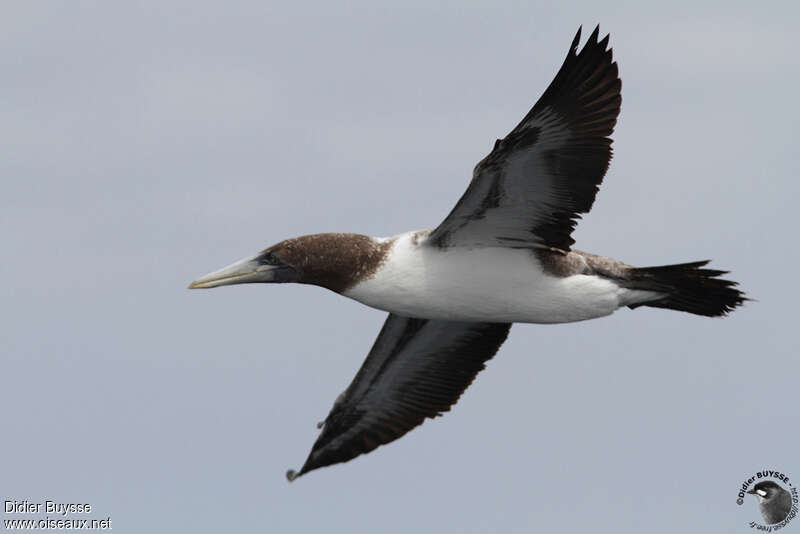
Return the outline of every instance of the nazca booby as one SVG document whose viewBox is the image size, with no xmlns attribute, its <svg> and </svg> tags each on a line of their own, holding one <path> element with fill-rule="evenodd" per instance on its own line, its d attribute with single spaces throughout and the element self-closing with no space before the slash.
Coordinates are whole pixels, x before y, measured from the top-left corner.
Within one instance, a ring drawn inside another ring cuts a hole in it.
<svg viewBox="0 0 800 534">
<path fill-rule="evenodd" d="M 725 315 L 746 300 L 734 282 L 718 278 L 726 272 L 704 268 L 707 261 L 643 268 L 572 249 L 572 232 L 581 214 L 589 211 L 611 159 L 611 136 L 619 112 L 621 83 L 607 37 L 598 41 L 598 26 L 578 54 L 579 28 L 564 62 L 551 84 L 523 120 L 476 166 L 468 188 L 448 216 L 433 230 L 408 232 L 384 239 L 338 232 L 291 238 L 194 281 L 189 288 L 209 288 L 231 284 L 292 282 L 319 285 L 389 314 L 372 348 L 351 384 L 336 400 L 302 469 L 286 473 L 289 480 L 322 466 L 343 462 L 399 438 L 425 420 L 447 412 L 505 340 L 512 323 L 563 323 L 607 316 L 621 307 L 661 307 L 710 317 Z"/>
</svg>

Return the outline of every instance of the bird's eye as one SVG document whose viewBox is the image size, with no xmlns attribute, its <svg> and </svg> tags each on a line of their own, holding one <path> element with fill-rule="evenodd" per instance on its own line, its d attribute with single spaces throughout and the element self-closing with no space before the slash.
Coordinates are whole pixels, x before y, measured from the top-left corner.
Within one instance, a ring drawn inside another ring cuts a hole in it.
<svg viewBox="0 0 800 534">
<path fill-rule="evenodd" d="M 264 252 L 259 259 L 259 263 L 263 265 L 275 265 L 279 263 L 279 261 L 276 256 L 269 252 Z"/>
</svg>

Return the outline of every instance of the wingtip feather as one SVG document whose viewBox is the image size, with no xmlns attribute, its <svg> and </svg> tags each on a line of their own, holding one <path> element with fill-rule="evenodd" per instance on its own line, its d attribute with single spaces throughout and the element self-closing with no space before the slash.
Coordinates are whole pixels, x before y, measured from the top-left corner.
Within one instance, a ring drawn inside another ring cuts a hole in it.
<svg viewBox="0 0 800 534">
<path fill-rule="evenodd" d="M 593 41 L 596 43 L 598 42 L 599 32 L 599 24 L 597 24 L 589 38 L 588 37 L 587 43 Z"/>
<path fill-rule="evenodd" d="M 575 53 L 577 49 L 579 43 L 582 30 L 582 26 L 579 26 L 579 27 L 573 40 L 571 46 L 571 53 Z"/>
</svg>

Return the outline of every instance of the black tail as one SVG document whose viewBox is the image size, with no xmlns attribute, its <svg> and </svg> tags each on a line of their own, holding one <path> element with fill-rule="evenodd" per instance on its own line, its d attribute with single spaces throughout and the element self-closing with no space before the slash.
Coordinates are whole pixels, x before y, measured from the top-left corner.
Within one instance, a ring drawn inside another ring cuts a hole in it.
<svg viewBox="0 0 800 534">
<path fill-rule="evenodd" d="M 726 315 L 747 300 L 743 293 L 736 288 L 737 282 L 716 278 L 727 273 L 727 271 L 702 269 L 709 261 L 698 261 L 698 262 L 652 267 L 636 268 L 630 269 L 626 287 L 663 292 L 666 296 L 658 300 L 632 305 L 630 307 L 646 306 L 664 308 L 688 312 L 694 314 L 713 317 Z"/>
</svg>

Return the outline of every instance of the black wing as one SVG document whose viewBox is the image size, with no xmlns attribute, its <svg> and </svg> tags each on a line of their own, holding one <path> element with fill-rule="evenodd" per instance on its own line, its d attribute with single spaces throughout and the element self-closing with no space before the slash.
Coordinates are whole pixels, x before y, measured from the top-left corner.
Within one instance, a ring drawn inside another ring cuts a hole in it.
<svg viewBox="0 0 800 534">
<path fill-rule="evenodd" d="M 289 480 L 320 467 L 346 461 L 399 438 L 428 418 L 433 418 L 450 409 L 489 359 L 494 355 L 505 340 L 511 325 L 496 323 L 456 322 L 410 318 L 390 314 L 363 365 L 348 388 L 335 402 L 324 423 L 323 429 L 301 470 L 286 472 Z"/>
<path fill-rule="evenodd" d="M 545 247 L 568 250 L 574 242 L 570 235 L 582 213 L 590 210 L 611 158 L 611 135 L 620 110 L 621 98 L 617 64 L 612 61 L 612 50 L 606 50 L 609 36 L 598 42 L 599 27 L 594 30 L 580 53 L 576 54 L 581 32 L 579 28 L 563 65 L 543 95 L 524 119 L 505 139 L 497 141 L 491 153 L 476 166 L 470 185 L 450 214 L 431 234 L 428 243 L 440 247 L 463 246 Z"/>
</svg>

